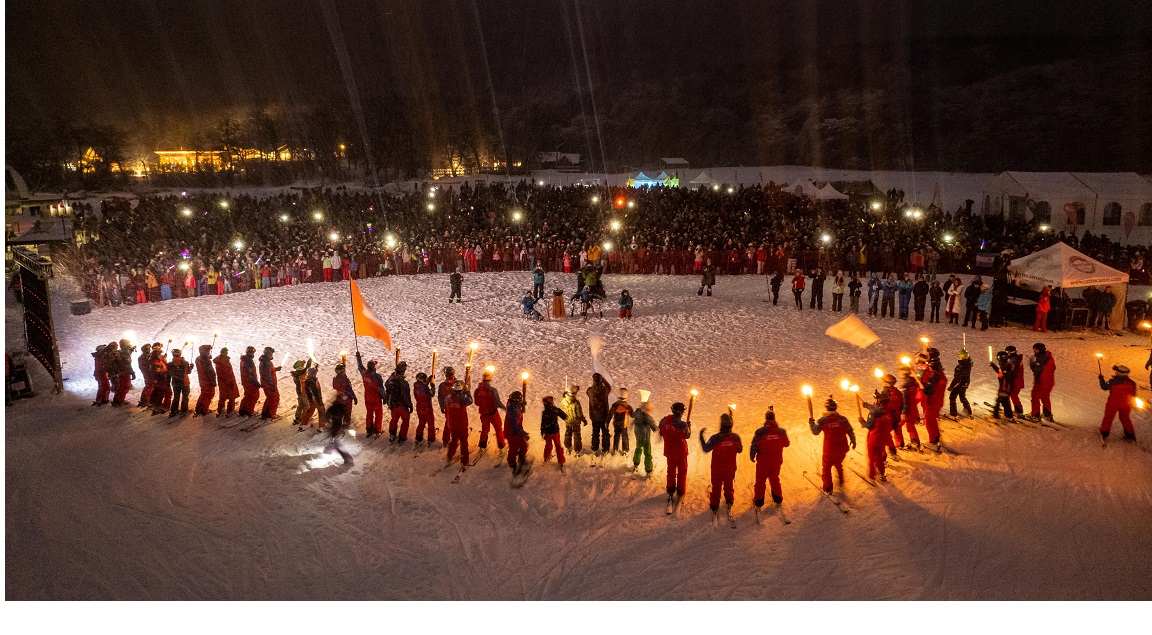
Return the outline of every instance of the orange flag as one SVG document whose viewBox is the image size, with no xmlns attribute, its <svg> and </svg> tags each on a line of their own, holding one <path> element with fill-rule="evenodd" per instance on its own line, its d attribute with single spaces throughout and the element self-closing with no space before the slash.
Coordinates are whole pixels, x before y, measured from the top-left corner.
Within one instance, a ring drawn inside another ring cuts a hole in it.
<svg viewBox="0 0 1152 635">
<path fill-rule="evenodd" d="M 350 284 L 352 308 L 353 312 L 354 330 L 357 336 L 368 336 L 381 341 L 386 349 L 391 350 L 392 346 L 390 334 L 387 328 L 380 322 L 372 308 L 365 302 L 354 280 L 349 280 Z"/>
</svg>

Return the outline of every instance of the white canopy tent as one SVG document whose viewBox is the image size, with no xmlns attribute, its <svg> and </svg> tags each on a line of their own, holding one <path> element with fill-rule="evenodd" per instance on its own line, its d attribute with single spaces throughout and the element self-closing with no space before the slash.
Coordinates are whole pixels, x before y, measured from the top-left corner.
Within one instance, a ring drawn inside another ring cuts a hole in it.
<svg viewBox="0 0 1152 635">
<path fill-rule="evenodd" d="M 1124 317 L 1128 274 L 1100 263 L 1062 242 L 1058 242 L 1046 249 L 1012 260 L 1009 267 L 1009 274 L 1017 284 L 1038 288 L 1044 285 L 1062 289 L 1066 293 L 1067 289 L 1111 285 L 1117 299 L 1117 303 L 1110 318 L 1113 328 L 1122 327 Z"/>
</svg>

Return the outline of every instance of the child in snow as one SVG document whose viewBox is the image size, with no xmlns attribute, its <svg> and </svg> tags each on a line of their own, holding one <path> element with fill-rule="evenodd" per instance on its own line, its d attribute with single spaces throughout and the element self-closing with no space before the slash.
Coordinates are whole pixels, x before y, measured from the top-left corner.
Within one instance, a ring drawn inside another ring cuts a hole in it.
<svg viewBox="0 0 1152 635">
<path fill-rule="evenodd" d="M 618 301 L 619 309 L 619 317 L 622 319 L 631 319 L 632 316 L 633 300 L 627 289 L 621 290 L 621 295 Z"/>
<path fill-rule="evenodd" d="M 636 445 L 633 457 L 633 471 L 638 469 L 643 454 L 645 472 L 649 476 L 653 470 L 653 463 L 651 447 L 651 433 L 657 431 L 657 427 L 651 415 L 652 406 L 650 401 L 643 401 L 638 409 L 633 413 L 632 426 Z"/>
<path fill-rule="evenodd" d="M 541 435 L 545 442 L 544 453 L 544 462 L 550 461 L 554 447 L 558 462 L 562 471 L 565 463 L 565 458 L 560 435 L 559 420 L 568 418 L 563 410 L 554 405 L 554 398 L 550 394 L 542 398 L 543 410 L 541 417 Z"/>
<path fill-rule="evenodd" d="M 542 320 L 543 318 L 539 311 L 535 309 L 536 300 L 531 293 L 526 293 L 520 302 L 523 312 L 525 316 L 534 320 Z"/>
<path fill-rule="evenodd" d="M 614 455 L 618 451 L 625 457 L 629 451 L 627 430 L 629 421 L 633 414 L 633 408 L 627 401 L 629 391 L 625 388 L 620 388 L 618 399 L 613 403 L 610 409 L 613 426 L 613 434 L 612 451 Z"/>
</svg>

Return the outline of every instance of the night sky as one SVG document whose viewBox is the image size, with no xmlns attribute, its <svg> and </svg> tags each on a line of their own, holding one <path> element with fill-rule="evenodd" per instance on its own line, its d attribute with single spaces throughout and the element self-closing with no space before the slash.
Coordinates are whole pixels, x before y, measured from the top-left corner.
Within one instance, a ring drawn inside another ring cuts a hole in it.
<svg viewBox="0 0 1152 635">
<path fill-rule="evenodd" d="M 799 100 L 838 86 L 907 91 L 908 79 L 943 86 L 973 82 L 1015 66 L 1045 64 L 1078 57 L 1091 60 L 1083 72 L 1136 49 L 1147 58 L 1152 34 L 1152 3 L 1125 1 L 1004 2 L 1000 0 L 878 2 L 637 0 L 425 0 L 421 2 L 332 0 L 115 0 L 45 0 L 7 3 L 7 118 L 99 120 L 124 126 L 153 124 L 158 117 L 191 119 L 213 117 L 224 109 L 275 106 L 290 108 L 329 102 L 395 100 L 405 108 L 450 117 L 463 110 L 481 118 L 492 111 L 493 91 L 500 100 L 592 83 L 605 110 L 633 81 L 693 74 L 716 80 L 704 89 L 723 93 L 780 77 L 794 78 L 776 86 L 770 99 Z M 745 101 L 769 98 L 753 93 Z"/>
</svg>

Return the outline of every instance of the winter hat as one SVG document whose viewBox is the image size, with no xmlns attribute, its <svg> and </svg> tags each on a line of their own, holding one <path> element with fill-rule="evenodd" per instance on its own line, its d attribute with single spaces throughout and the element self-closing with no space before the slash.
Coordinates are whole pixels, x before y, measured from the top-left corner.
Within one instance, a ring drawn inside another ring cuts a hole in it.
<svg viewBox="0 0 1152 635">
<path fill-rule="evenodd" d="M 969 357 L 969 352 L 965 349 L 963 348 L 958 351 L 958 359 L 962 360 L 970 358 Z"/>
<path fill-rule="evenodd" d="M 599 373 L 594 373 L 593 376 L 593 381 L 596 383 L 601 383 L 603 379 L 601 374 Z"/>
<path fill-rule="evenodd" d="M 622 387 L 618 391 L 619 399 L 624 400 L 628 400 L 629 393 L 627 389 Z"/>
<path fill-rule="evenodd" d="M 686 407 L 683 403 L 679 402 L 672 403 L 671 409 L 673 413 L 680 413 L 685 411 Z"/>
<path fill-rule="evenodd" d="M 1015 346 L 1010 345 L 1005 348 L 1005 351 L 1010 354 L 1014 354 L 1018 352 Z"/>
<path fill-rule="evenodd" d="M 547 395 L 542 398 L 542 402 L 545 404 L 553 404 L 554 402 L 554 397 L 551 395 Z"/>
<path fill-rule="evenodd" d="M 220 352 L 220 356 L 227 357 L 228 357 L 228 354 L 229 350 L 227 347 L 223 347 Z"/>
<path fill-rule="evenodd" d="M 830 395 L 828 399 L 826 400 L 825 404 L 825 408 L 830 411 L 837 411 L 837 404 L 833 397 Z"/>
<path fill-rule="evenodd" d="M 270 346 L 266 346 L 263 352 L 266 354 L 274 353 L 275 352 L 274 348 Z"/>
<path fill-rule="evenodd" d="M 155 342 L 152 344 L 152 348 L 157 349 L 162 349 L 164 345 L 160 342 Z"/>
<path fill-rule="evenodd" d="M 417 382 L 423 383 L 427 381 L 427 374 L 423 372 L 420 372 L 416 374 L 415 378 Z"/>
<path fill-rule="evenodd" d="M 301 360 L 296 360 L 298 361 L 294 362 L 293 367 L 296 370 L 300 370 L 304 368 L 305 364 L 305 362 Z"/>
<path fill-rule="evenodd" d="M 1130 371 L 1128 367 L 1121 365 L 1116 365 L 1111 368 L 1120 375 L 1127 375 Z"/>
<path fill-rule="evenodd" d="M 336 373 L 336 374 L 340 375 L 345 373 L 345 365 L 343 364 L 337 364 L 334 369 Z"/>
<path fill-rule="evenodd" d="M 124 339 L 119 340 L 119 346 L 124 349 L 130 348 L 131 347 L 131 343 L 128 339 L 124 338 Z"/>
<path fill-rule="evenodd" d="M 1033 346 L 1034 351 L 1042 353 L 1046 352 L 1046 345 L 1042 343 L 1035 343 Z"/>
<path fill-rule="evenodd" d="M 246 354 L 254 354 L 256 350 L 254 346 L 247 346 L 245 350 Z"/>
<path fill-rule="evenodd" d="M 770 421 L 775 423 L 776 419 L 773 406 L 769 406 L 769 409 L 765 413 L 765 421 L 768 422 Z"/>
<path fill-rule="evenodd" d="M 454 368 L 450 366 L 446 366 L 443 371 L 446 378 L 450 378 L 454 377 L 455 373 Z"/>
<path fill-rule="evenodd" d="M 182 353 L 181 349 L 174 349 L 172 352 L 173 357 L 182 357 Z"/>
<path fill-rule="evenodd" d="M 1005 351 L 999 351 L 996 355 L 997 359 L 1002 361 L 1007 360 L 1009 354 Z"/>
<path fill-rule="evenodd" d="M 199 350 L 202 354 L 206 354 L 211 352 L 212 346 L 209 344 L 204 344 L 199 346 Z"/>
<path fill-rule="evenodd" d="M 721 432 L 729 432 L 732 430 L 733 424 L 732 418 L 726 413 L 723 413 L 720 417 L 720 426 Z"/>
<path fill-rule="evenodd" d="M 940 351 L 936 348 L 929 347 L 927 350 L 929 360 L 934 360 L 939 359 L 940 355 Z"/>
<path fill-rule="evenodd" d="M 396 374 L 401 375 L 405 374 L 407 367 L 406 361 L 401 361 L 396 365 L 395 370 Z"/>
<path fill-rule="evenodd" d="M 518 404 L 523 402 L 523 397 L 520 391 L 513 391 L 508 397 L 508 403 L 516 403 Z"/>
</svg>

